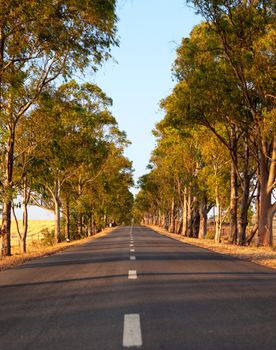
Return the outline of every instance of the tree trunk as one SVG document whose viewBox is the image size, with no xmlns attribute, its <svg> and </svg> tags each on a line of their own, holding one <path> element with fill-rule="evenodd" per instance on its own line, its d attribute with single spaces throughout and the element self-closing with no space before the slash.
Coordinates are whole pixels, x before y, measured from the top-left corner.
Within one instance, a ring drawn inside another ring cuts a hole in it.
<svg viewBox="0 0 276 350">
<path fill-rule="evenodd" d="M 26 253 L 26 243 L 28 228 L 28 206 L 30 199 L 30 189 L 28 188 L 27 177 L 28 176 L 24 176 L 23 179 L 23 230 L 22 235 L 20 241 L 21 241 L 20 245 L 21 251 L 22 253 Z"/>
<path fill-rule="evenodd" d="M 60 206 L 57 200 L 55 203 L 55 237 L 57 242 L 61 242 L 61 238 L 60 225 Z"/>
<path fill-rule="evenodd" d="M 55 181 L 54 199 L 54 203 L 55 209 L 54 207 L 55 225 L 55 238 L 57 243 L 61 242 L 61 238 L 60 221 L 61 217 L 60 212 L 61 207 L 60 196 L 60 182 L 58 178 Z"/>
<path fill-rule="evenodd" d="M 158 213 L 156 210 L 154 217 L 154 226 L 157 226 L 158 224 Z"/>
<path fill-rule="evenodd" d="M 162 220 L 161 227 L 164 228 L 165 228 L 166 222 L 166 215 L 164 212 L 162 215 Z"/>
<path fill-rule="evenodd" d="M 182 234 L 184 237 L 187 233 L 187 190 L 186 186 L 183 193 L 183 198 L 182 211 L 183 221 L 182 230 Z"/>
<path fill-rule="evenodd" d="M 94 221 L 94 216 L 93 209 L 91 209 L 90 220 L 90 235 L 93 236 L 95 232 Z"/>
<path fill-rule="evenodd" d="M 216 224 L 215 242 L 220 242 L 221 240 L 221 210 L 220 201 L 218 195 L 218 189 L 216 189 L 216 207 L 217 211 L 215 220 Z"/>
<path fill-rule="evenodd" d="M 188 237 L 192 237 L 192 200 L 191 189 L 188 190 L 187 203 L 187 227 L 186 236 Z"/>
<path fill-rule="evenodd" d="M 10 234 L 11 226 L 11 201 L 7 200 L 3 203 L 2 219 L 1 238 L 1 255 L 2 257 L 11 255 L 11 238 Z"/>
<path fill-rule="evenodd" d="M 198 238 L 200 225 L 200 215 L 199 210 L 198 201 L 196 197 L 194 197 L 193 204 L 192 224 L 192 237 L 197 238 Z"/>
<path fill-rule="evenodd" d="M 276 160 L 276 135 L 275 133 L 272 149 L 272 154 L 271 161 L 269 161 L 266 155 L 267 153 L 266 149 L 267 149 L 266 145 L 262 143 L 262 148 L 259 152 L 260 176 L 260 207 L 259 211 L 258 234 L 259 240 L 258 245 L 271 246 L 273 242 L 272 232 L 272 228 L 270 224 L 270 220 L 271 214 L 270 215 L 271 199 L 271 195 L 275 182 Z"/>
<path fill-rule="evenodd" d="M 171 204 L 170 217 L 170 221 L 169 232 L 174 233 L 175 231 L 175 200 L 173 197 Z"/>
<path fill-rule="evenodd" d="M 204 200 L 201 201 L 200 210 L 200 222 L 199 237 L 200 239 L 204 239 L 206 238 L 207 228 L 207 213 L 208 215 L 207 208 L 207 197 L 205 197 Z"/>
<path fill-rule="evenodd" d="M 243 244 L 245 243 L 246 239 L 246 230 L 248 223 L 249 194 L 250 188 L 249 162 L 249 150 L 247 140 L 244 144 L 244 157 L 243 178 L 243 190 L 240 208 L 239 230 L 239 236 L 238 243 L 242 245 Z"/>
<path fill-rule="evenodd" d="M 81 238 L 83 235 L 83 216 L 79 208 L 77 218 L 77 233 L 79 238 Z M 78 190 L 79 199 L 81 197 L 83 190 L 83 184 L 81 179 L 79 179 Z"/>
<path fill-rule="evenodd" d="M 65 218 L 66 222 L 65 223 L 65 238 L 68 242 L 70 239 L 70 203 L 68 199 L 66 199 L 66 213 Z"/>
<path fill-rule="evenodd" d="M 230 204 L 230 208 L 229 219 L 230 227 L 228 239 L 229 243 L 235 243 L 237 240 L 237 218 L 238 196 L 238 188 L 237 165 L 237 142 L 236 131 L 235 126 L 232 126 L 231 131 L 231 181 Z"/>
<path fill-rule="evenodd" d="M 270 208 L 268 214 L 268 223 L 269 235 L 270 239 L 269 244 L 271 246 L 273 246 L 273 218 L 276 212 L 276 201 Z"/>
<path fill-rule="evenodd" d="M 11 215 L 12 201 L 13 179 L 13 173 L 14 153 L 14 149 L 15 133 L 14 124 L 9 125 L 9 133 L 8 138 L 7 145 L 5 149 L 4 172 L 3 190 L 4 194 L 3 199 L 2 224 L 1 229 L 1 242 L 0 246 L 1 250 L 1 255 L 2 257 L 11 255 Z"/>
<path fill-rule="evenodd" d="M 77 223 L 77 230 L 78 236 L 80 239 L 83 235 L 83 215 L 80 213 L 79 212 Z"/>
</svg>

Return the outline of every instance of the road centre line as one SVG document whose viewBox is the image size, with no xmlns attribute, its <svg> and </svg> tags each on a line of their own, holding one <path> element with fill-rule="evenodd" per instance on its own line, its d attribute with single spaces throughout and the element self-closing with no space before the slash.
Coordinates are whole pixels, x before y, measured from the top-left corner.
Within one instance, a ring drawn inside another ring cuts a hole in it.
<svg viewBox="0 0 276 350">
<path fill-rule="evenodd" d="M 124 317 L 123 341 L 123 347 L 141 347 L 142 345 L 142 337 L 141 328 L 140 315 L 138 314 L 125 314 Z"/>
<path fill-rule="evenodd" d="M 136 257 L 132 255 L 130 256 L 130 260 L 136 260 Z"/>
<path fill-rule="evenodd" d="M 128 273 L 128 279 L 137 279 L 137 274 L 136 270 L 129 270 Z"/>
<path fill-rule="evenodd" d="M 132 248 L 131 247 L 130 252 L 135 252 L 135 250 L 136 249 Z"/>
</svg>

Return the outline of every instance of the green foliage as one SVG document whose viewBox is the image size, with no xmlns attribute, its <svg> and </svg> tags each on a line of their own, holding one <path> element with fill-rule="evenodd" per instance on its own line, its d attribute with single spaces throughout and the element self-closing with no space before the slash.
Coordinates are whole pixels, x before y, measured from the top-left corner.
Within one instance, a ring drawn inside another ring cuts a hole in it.
<svg viewBox="0 0 276 350">
<path fill-rule="evenodd" d="M 41 241 L 44 246 L 53 246 L 56 242 L 55 238 L 55 234 L 54 230 L 50 230 L 49 228 L 45 228 L 40 231 L 43 237 Z"/>
<path fill-rule="evenodd" d="M 206 21 L 194 27 L 189 37 L 183 39 L 177 51 L 173 71 L 177 82 L 171 94 L 159 103 L 165 112 L 165 118 L 158 123 L 154 133 L 157 139 L 157 145 L 152 154 L 149 174 L 141 178 L 140 185 L 141 190 L 136 197 L 134 212 L 136 218 L 152 222 L 157 218 L 163 222 L 173 221 L 176 216 L 181 221 L 187 212 L 189 226 L 198 213 L 198 206 L 209 209 L 215 203 L 224 213 L 230 205 L 230 214 L 232 222 L 237 218 L 234 207 L 234 201 L 240 201 L 240 223 L 247 221 L 244 211 L 250 216 L 250 204 L 256 195 L 256 182 L 265 183 L 270 181 L 268 188 L 259 192 L 264 196 L 263 203 L 271 202 L 271 193 L 275 176 L 272 159 L 273 141 L 276 129 L 275 98 L 275 11 L 273 1 L 223 1 L 195 0 L 191 2 Z M 238 195 L 230 196 L 234 191 L 235 186 L 239 187 Z M 239 182 L 233 180 L 234 172 Z M 255 175 L 260 170 L 259 177 Z"/>
<path fill-rule="evenodd" d="M 20 189 L 20 178 L 31 172 L 36 180 L 29 184 L 39 193 L 39 201 L 51 206 L 50 188 L 53 188 L 53 177 L 58 187 L 73 168 L 69 170 L 75 155 L 70 152 L 79 141 L 76 130 L 71 139 L 70 126 L 65 126 L 63 118 L 67 116 L 71 106 L 73 107 L 71 117 L 84 116 L 82 103 L 80 103 L 81 95 L 85 101 L 86 113 L 91 116 L 87 121 L 87 131 L 83 125 L 82 133 L 88 133 L 89 129 L 94 123 L 93 118 L 101 119 L 103 124 L 116 124 L 106 107 L 112 103 L 97 86 L 87 83 L 82 86 L 82 92 L 78 87 L 79 103 L 75 104 L 69 90 L 74 88 L 74 82 L 55 91 L 51 85 L 59 77 L 58 84 L 71 78 L 74 73 L 83 73 L 88 66 L 94 71 L 110 56 L 111 47 L 118 44 L 116 37 L 116 29 L 115 0 L 91 0 L 87 1 L 71 0 L 58 1 L 0 0 L 0 10 L 1 16 L 0 29 L 0 137 L 1 165 L 0 169 L 2 198 L 6 205 L 6 210 L 10 211 L 11 194 L 16 186 Z M 4 213 L 2 226 L 9 228 L 9 213 Z M 10 254 L 9 233 L 4 244 L 7 248 L 3 255 Z M 39 168 L 31 171 L 30 163 L 39 164 Z M 32 152 L 40 142 L 40 149 L 34 156 Z M 15 175 L 12 171 L 17 167 L 14 163 L 21 156 Z M 42 138 L 38 141 L 34 136 L 35 132 Z M 23 143 L 18 137 L 18 133 L 24 136 Z M 82 142 L 87 143 L 83 136 Z M 45 148 L 41 147 L 44 141 Z"/>
</svg>

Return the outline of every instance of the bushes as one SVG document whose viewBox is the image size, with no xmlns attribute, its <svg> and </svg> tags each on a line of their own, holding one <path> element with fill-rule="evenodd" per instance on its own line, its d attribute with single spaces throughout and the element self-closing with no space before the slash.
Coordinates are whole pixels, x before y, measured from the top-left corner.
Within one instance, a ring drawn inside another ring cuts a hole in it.
<svg viewBox="0 0 276 350">
<path fill-rule="evenodd" d="M 43 236 L 42 240 L 41 241 L 44 246 L 53 246 L 56 242 L 55 238 L 55 234 L 54 229 L 45 228 L 40 231 L 40 232 Z"/>
</svg>

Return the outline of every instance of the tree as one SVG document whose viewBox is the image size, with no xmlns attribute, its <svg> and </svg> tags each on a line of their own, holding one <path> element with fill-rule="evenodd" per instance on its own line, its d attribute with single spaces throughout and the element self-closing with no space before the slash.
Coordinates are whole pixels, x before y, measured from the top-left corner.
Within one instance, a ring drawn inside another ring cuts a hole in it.
<svg viewBox="0 0 276 350">
<path fill-rule="evenodd" d="M 251 2 L 195 0 L 193 2 L 197 9 L 210 25 L 219 39 L 225 59 L 231 68 L 232 74 L 243 96 L 243 102 L 251 117 L 251 132 L 257 143 L 260 190 L 260 203 L 258 223 L 259 245 L 272 245 L 272 219 L 276 209 L 276 204 L 271 203 L 272 192 L 275 187 L 276 161 L 276 152 L 275 81 L 271 73 L 275 67 L 274 57 L 275 53 L 275 18 L 274 5 L 272 1 L 259 1 Z"/>
<path fill-rule="evenodd" d="M 82 196 L 85 185 L 95 178 L 109 155 L 109 143 L 107 138 L 117 123 L 108 110 L 111 100 L 95 85 L 87 83 L 81 86 L 72 81 L 61 86 L 56 90 L 50 89 L 42 95 L 38 102 L 38 106 L 30 116 L 29 124 L 34 125 L 34 121 L 39 121 L 35 135 L 38 140 L 42 139 L 46 141 L 37 145 L 34 156 L 40 165 L 40 172 L 36 175 L 37 203 L 55 211 L 55 235 L 57 242 L 61 240 L 60 222 L 63 187 L 74 183 L 76 199 Z M 80 232 L 82 229 L 82 222 L 81 209 L 79 213 L 80 225 Z M 47 142 L 45 139 L 48 134 Z"/>
<path fill-rule="evenodd" d="M 0 101 L 1 133 L 3 137 L 2 154 L 3 162 L 3 179 L 2 183 L 3 197 L 1 255 L 10 255 L 10 232 L 11 202 L 13 186 L 14 146 L 15 148 L 17 126 L 19 121 L 25 113 L 29 111 L 45 88 L 60 75 L 67 77 L 77 70 L 83 71 L 91 62 L 93 70 L 97 68 L 100 63 L 109 56 L 110 46 L 116 44 L 115 36 L 116 32 L 115 0 L 104 1 L 98 0 L 90 1 L 87 7 L 87 2 L 77 1 L 22 1 L 0 1 L 1 16 L 0 25 Z"/>
</svg>

